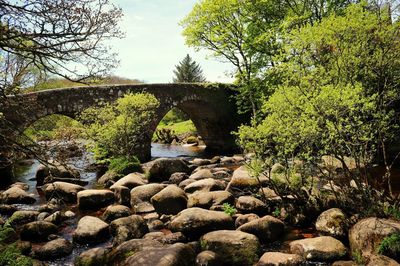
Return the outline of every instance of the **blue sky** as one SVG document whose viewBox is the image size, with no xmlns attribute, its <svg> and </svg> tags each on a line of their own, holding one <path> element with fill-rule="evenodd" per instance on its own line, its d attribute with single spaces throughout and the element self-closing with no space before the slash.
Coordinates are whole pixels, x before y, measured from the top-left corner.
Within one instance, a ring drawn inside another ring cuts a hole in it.
<svg viewBox="0 0 400 266">
<path fill-rule="evenodd" d="M 120 27 L 126 34 L 126 38 L 119 40 L 115 40 L 111 42 L 112 48 L 119 53 L 120 65 L 113 73 L 123 77 L 140 79 L 148 83 L 162 83 L 172 82 L 174 66 L 180 62 L 188 52 L 193 59 L 201 65 L 204 74 L 208 81 L 223 82 L 229 82 L 233 80 L 227 74 L 233 71 L 230 64 L 223 63 L 214 58 L 209 56 L 210 52 L 204 50 L 197 52 L 185 45 L 183 36 L 181 35 L 182 29 L 177 23 L 188 14 L 197 1 L 195 0 L 113 0 L 115 4 L 123 9 L 124 17 Z"/>
</svg>

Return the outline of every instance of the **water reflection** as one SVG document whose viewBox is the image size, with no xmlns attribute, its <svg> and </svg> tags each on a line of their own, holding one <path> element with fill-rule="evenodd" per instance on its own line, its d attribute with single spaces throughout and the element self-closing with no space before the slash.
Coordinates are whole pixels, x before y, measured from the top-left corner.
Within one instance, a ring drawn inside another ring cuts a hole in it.
<svg viewBox="0 0 400 266">
<path fill-rule="evenodd" d="M 201 146 L 179 145 L 174 145 L 166 144 L 152 143 L 151 147 L 151 155 L 153 158 L 168 157 L 202 157 L 206 156 L 206 154 L 205 150 L 206 146 Z"/>
</svg>

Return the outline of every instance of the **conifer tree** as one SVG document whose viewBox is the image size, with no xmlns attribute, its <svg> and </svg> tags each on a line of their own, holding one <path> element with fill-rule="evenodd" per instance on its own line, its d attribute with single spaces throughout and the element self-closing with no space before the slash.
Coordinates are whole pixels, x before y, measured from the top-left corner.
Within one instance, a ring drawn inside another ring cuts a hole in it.
<svg viewBox="0 0 400 266">
<path fill-rule="evenodd" d="M 197 63 L 187 54 L 186 57 L 175 66 L 176 68 L 174 71 L 175 77 L 173 78 L 173 82 L 178 83 L 202 82 L 206 82 L 206 78 L 203 76 L 203 72 L 199 64 Z"/>
</svg>

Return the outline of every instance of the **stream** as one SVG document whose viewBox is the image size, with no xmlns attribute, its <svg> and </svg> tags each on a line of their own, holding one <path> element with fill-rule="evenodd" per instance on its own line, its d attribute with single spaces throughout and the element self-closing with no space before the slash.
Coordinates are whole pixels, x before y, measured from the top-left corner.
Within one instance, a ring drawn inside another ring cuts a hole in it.
<svg viewBox="0 0 400 266">
<path fill-rule="evenodd" d="M 22 182 L 29 185 L 28 193 L 34 195 L 36 202 L 30 205 L 22 204 L 13 204 L 20 210 L 38 210 L 40 206 L 46 204 L 46 200 L 44 194 L 40 188 L 36 188 L 35 174 L 40 162 L 33 159 L 19 161 L 15 168 L 15 182 Z M 172 145 L 153 143 L 152 146 L 152 159 L 163 157 L 182 157 L 188 159 L 195 157 L 205 157 L 205 146 L 190 146 Z M 82 156 L 71 158 L 66 162 L 79 170 L 81 177 L 80 179 L 89 183 L 84 187 L 90 189 L 96 186 L 97 177 L 96 172 L 90 172 L 87 167 L 94 162 L 91 153 L 83 152 Z M 90 211 L 82 211 L 78 209 L 76 205 L 68 205 L 63 208 L 73 211 L 77 216 L 64 222 L 59 233 L 65 239 L 72 241 L 72 235 L 76 227 L 77 221 L 82 217 L 86 215 L 92 215 L 98 217 L 102 213 Z M 73 265 L 74 259 L 82 252 L 91 248 L 98 247 L 111 247 L 111 238 L 107 242 L 96 245 L 75 245 L 73 253 L 66 257 L 56 260 L 44 262 L 48 265 L 53 266 L 62 266 Z M 43 245 L 45 243 L 39 243 L 37 244 L 32 244 L 32 247 Z M 9 217 L 3 216 L 4 219 Z"/>
</svg>

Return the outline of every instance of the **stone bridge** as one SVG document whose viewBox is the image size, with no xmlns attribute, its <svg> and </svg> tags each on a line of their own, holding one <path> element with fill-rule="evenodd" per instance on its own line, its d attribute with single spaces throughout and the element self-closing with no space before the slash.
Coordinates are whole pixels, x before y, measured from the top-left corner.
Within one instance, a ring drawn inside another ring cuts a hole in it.
<svg viewBox="0 0 400 266">
<path fill-rule="evenodd" d="M 143 161 L 150 159 L 151 153 L 151 138 L 157 126 L 166 113 L 174 107 L 181 109 L 191 118 L 209 150 L 215 150 L 220 152 L 231 150 L 235 147 L 231 132 L 236 129 L 240 122 L 237 113 L 234 101 L 231 96 L 235 93 L 231 85 L 217 84 L 200 84 L 182 83 L 180 84 L 152 84 L 130 85 L 92 86 L 49 90 L 13 96 L 0 106 L 0 111 L 15 130 L 11 132 L 4 132 L 4 125 L 0 129 L 4 133 L 16 136 L 38 119 L 53 114 L 60 114 L 74 118 L 82 111 L 89 107 L 98 105 L 102 103 L 111 102 L 129 92 L 133 93 L 146 92 L 153 94 L 159 101 L 160 105 L 148 131 L 135 149 L 138 157 Z"/>
</svg>

